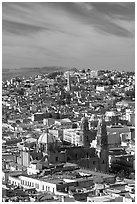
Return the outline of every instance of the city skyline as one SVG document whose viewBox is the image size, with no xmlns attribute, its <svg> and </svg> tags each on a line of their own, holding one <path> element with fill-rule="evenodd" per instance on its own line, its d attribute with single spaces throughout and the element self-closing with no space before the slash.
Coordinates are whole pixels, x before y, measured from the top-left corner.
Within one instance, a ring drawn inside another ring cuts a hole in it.
<svg viewBox="0 0 137 204">
<path fill-rule="evenodd" d="M 47 66 L 74 66 L 79 68 L 112 69 L 118 69 L 128 71 L 135 71 L 135 2 L 112 2 L 114 3 L 106 2 L 89 3 L 81 2 L 60 2 L 26 3 L 22 2 L 18 3 L 12 2 L 4 2 L 2 5 L 2 68 L 40 67 Z"/>
</svg>

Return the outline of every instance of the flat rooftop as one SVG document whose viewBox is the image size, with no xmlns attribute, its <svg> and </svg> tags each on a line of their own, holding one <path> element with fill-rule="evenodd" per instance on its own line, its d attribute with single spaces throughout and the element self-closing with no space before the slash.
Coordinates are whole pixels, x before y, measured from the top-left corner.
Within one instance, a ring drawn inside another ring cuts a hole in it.
<svg viewBox="0 0 137 204">
<path fill-rule="evenodd" d="M 80 173 L 84 173 L 88 175 L 97 176 L 99 176 L 103 178 L 112 178 L 115 176 L 113 175 L 107 174 L 100 172 L 90 170 L 84 169 L 78 169 L 80 170 L 75 170 L 75 171 Z"/>
<path fill-rule="evenodd" d="M 52 175 L 43 176 L 39 175 L 40 176 L 34 175 L 24 175 L 24 174 L 20 172 L 20 175 L 16 174 L 12 174 L 11 176 L 16 176 L 17 178 L 17 175 L 20 176 L 26 177 L 38 180 L 44 181 L 49 183 L 60 184 L 64 184 L 68 182 L 83 181 L 90 180 L 96 181 L 94 180 L 99 179 L 101 181 L 103 180 L 101 179 L 114 178 L 114 175 L 104 174 L 104 173 L 92 171 L 84 169 L 79 169 L 77 170 L 61 172 L 57 172 Z M 81 178 L 80 176 L 81 174 Z M 86 177 L 87 176 L 89 177 Z"/>
<path fill-rule="evenodd" d="M 113 198 L 115 197 L 113 197 L 109 195 L 104 195 L 106 196 L 101 196 L 93 197 L 94 202 L 108 202 L 115 199 Z"/>
</svg>

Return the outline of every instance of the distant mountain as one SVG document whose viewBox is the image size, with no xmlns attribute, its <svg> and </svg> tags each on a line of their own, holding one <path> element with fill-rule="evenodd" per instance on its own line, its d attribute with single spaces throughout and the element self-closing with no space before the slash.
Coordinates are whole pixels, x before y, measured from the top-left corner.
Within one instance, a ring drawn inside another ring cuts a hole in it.
<svg viewBox="0 0 137 204">
<path fill-rule="evenodd" d="M 47 66 L 43 67 L 39 67 L 41 68 L 36 67 L 32 68 L 30 67 L 26 68 L 28 67 L 24 67 L 17 69 L 2 69 L 2 79 L 3 81 L 8 80 L 10 79 L 18 76 L 19 77 L 23 77 L 23 76 L 25 77 L 34 76 L 36 75 L 50 73 L 56 71 L 61 71 L 63 72 L 69 69 L 70 68 L 65 67 L 55 66 Z"/>
<path fill-rule="evenodd" d="M 78 69 L 74 67 L 75 68 L 71 68 L 67 71 L 72 71 L 76 72 L 80 71 Z"/>
</svg>

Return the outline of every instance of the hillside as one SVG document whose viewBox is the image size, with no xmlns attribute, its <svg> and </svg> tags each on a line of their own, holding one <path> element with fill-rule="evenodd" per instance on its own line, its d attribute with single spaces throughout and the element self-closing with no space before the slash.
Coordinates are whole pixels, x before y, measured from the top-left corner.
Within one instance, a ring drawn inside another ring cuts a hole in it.
<svg viewBox="0 0 137 204">
<path fill-rule="evenodd" d="M 8 80 L 14 77 L 18 77 L 16 76 L 20 77 L 24 76 L 27 77 L 36 75 L 40 74 L 44 74 L 56 71 L 64 71 L 68 69 L 65 67 L 54 67 L 56 66 L 52 67 L 48 66 L 47 67 L 35 68 L 28 68 L 12 69 L 3 69 L 2 72 L 2 79 L 3 81 Z"/>
</svg>

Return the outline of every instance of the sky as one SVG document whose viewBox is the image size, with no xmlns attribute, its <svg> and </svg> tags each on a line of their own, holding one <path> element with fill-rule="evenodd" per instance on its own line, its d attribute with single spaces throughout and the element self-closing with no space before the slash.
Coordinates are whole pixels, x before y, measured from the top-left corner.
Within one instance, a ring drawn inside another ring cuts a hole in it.
<svg viewBox="0 0 137 204">
<path fill-rule="evenodd" d="M 55 2 L 2 2 L 2 68 L 40 67 L 47 66 L 60 66 L 81 68 L 100 69 L 116 69 L 128 71 L 135 70 L 135 2 Z"/>
</svg>

